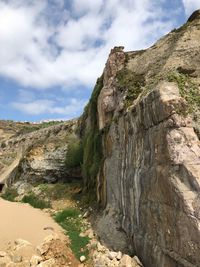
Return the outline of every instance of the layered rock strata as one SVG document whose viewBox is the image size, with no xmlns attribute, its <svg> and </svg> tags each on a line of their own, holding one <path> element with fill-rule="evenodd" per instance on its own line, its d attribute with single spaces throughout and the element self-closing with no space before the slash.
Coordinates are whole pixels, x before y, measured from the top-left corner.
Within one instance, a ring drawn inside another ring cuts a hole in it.
<svg viewBox="0 0 200 267">
<path fill-rule="evenodd" d="M 0 143 L 1 150 L 0 151 L 0 182 L 10 184 L 18 179 L 30 182 L 37 182 L 41 181 L 45 182 L 54 182 L 58 180 L 64 180 L 73 177 L 81 177 L 80 168 L 71 170 L 66 168 L 65 160 L 69 142 L 75 136 L 76 120 L 66 122 L 29 133 L 21 134 L 17 136 L 13 136 L 5 140 Z"/>
<path fill-rule="evenodd" d="M 200 113 L 200 62 L 198 56 L 200 52 L 200 18 L 196 15 L 179 29 L 172 31 L 147 50 L 132 52 L 124 52 L 122 47 L 116 47 L 111 52 L 102 75 L 98 81 L 90 101 L 80 122 L 81 132 L 85 141 L 85 150 L 94 151 L 100 142 L 102 151 L 95 177 L 95 182 L 91 182 L 94 173 L 88 166 L 89 161 L 93 166 L 94 162 L 88 160 L 88 151 L 84 156 L 84 162 L 86 170 L 85 183 L 90 193 L 95 183 L 98 202 L 104 207 L 104 213 L 98 224 L 99 234 L 105 242 L 115 249 L 128 249 L 140 257 L 145 266 L 152 267 L 195 267 L 200 266 L 200 143 L 199 139 Z M 87 138 L 88 135 L 96 138 L 94 142 L 90 143 Z"/>
</svg>

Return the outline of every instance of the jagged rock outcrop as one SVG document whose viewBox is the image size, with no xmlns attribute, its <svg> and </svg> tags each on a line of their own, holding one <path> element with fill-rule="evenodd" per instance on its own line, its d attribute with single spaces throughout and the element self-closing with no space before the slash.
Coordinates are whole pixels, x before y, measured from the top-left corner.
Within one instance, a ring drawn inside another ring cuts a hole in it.
<svg viewBox="0 0 200 267">
<path fill-rule="evenodd" d="M 70 169 L 66 168 L 65 160 L 69 142 L 75 136 L 76 120 L 73 120 L 45 128 L 26 133 L 16 134 L 18 129 L 14 129 L 14 133 L 13 135 L 12 123 L 9 124 L 9 131 L 3 131 L 7 134 L 12 132 L 12 136 L 8 135 L 4 138 L 0 144 L 1 149 L 0 154 L 0 182 L 3 183 L 10 184 L 18 179 L 30 182 L 46 181 L 47 182 L 54 182 L 58 180 L 62 180 L 73 177 L 80 177 L 81 175 L 80 168 Z M 35 126 L 29 125 L 29 127 L 34 128 Z M 19 126 L 24 129 L 22 125 Z M 15 124 L 13 125 L 17 128 Z"/>
<path fill-rule="evenodd" d="M 200 266 L 200 143 L 199 139 L 200 113 L 200 62 L 198 56 L 200 52 L 200 17 L 194 14 L 185 25 L 178 29 L 172 31 L 147 50 L 132 52 L 124 52 L 122 47 L 116 47 L 111 51 L 102 76 L 98 80 L 88 106 L 79 122 L 84 145 L 84 160 L 83 165 L 85 185 L 89 192 L 96 188 L 97 199 L 104 208 L 104 214 L 99 221 L 98 226 L 99 233 L 103 240 L 115 249 L 129 249 L 141 258 L 144 266 L 153 267 L 195 267 Z M 98 161 L 98 166 L 94 165 Z"/>
</svg>

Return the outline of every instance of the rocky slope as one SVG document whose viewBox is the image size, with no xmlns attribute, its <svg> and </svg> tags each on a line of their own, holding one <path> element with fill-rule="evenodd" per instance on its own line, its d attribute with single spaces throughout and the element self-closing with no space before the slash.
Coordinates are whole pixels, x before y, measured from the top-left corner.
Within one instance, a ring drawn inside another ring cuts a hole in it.
<svg viewBox="0 0 200 267">
<path fill-rule="evenodd" d="M 83 171 L 85 187 L 91 195 L 95 187 L 98 202 L 104 207 L 104 212 L 98 223 L 99 234 L 105 242 L 115 249 L 127 250 L 139 256 L 146 267 L 195 267 L 200 266 L 200 146 L 199 136 L 200 116 L 200 62 L 198 56 L 200 52 L 200 11 L 196 11 L 190 18 L 187 23 L 179 29 L 172 31 L 147 50 L 132 52 L 124 52 L 122 47 L 116 47 L 111 51 L 102 76 L 98 80 L 88 105 L 80 121 L 80 133 L 83 137 L 84 153 Z"/>
<path fill-rule="evenodd" d="M 9 128 L 4 126 L 4 137 L 2 136 L 0 144 L 1 149 L 0 152 L 0 182 L 9 184 L 18 179 L 31 182 L 37 182 L 41 181 L 54 182 L 60 179 L 71 178 L 71 176 L 76 177 L 80 177 L 80 169 L 68 170 L 66 168 L 65 161 L 68 145 L 71 139 L 76 137 L 74 133 L 76 126 L 76 120 L 69 121 L 42 129 L 36 130 L 34 125 L 26 125 L 26 131 L 22 131 L 24 128 L 22 123 L 21 128 L 17 127 L 15 123 L 10 123 Z"/>
</svg>

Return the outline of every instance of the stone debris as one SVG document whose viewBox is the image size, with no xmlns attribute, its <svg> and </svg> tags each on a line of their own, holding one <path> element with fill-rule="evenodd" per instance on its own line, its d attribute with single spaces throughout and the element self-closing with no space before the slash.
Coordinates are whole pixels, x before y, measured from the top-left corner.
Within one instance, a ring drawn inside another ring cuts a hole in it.
<svg viewBox="0 0 200 267">
<path fill-rule="evenodd" d="M 94 244 L 95 244 L 95 240 L 94 239 L 90 241 L 90 246 L 89 250 L 93 248 L 92 257 L 93 263 L 93 267 L 117 267 L 115 266 L 122 267 L 143 267 L 142 263 L 140 261 L 137 256 L 132 257 L 126 254 L 124 254 L 120 251 L 117 251 L 119 252 L 109 250 L 108 248 L 104 246 L 99 242 L 96 243 L 96 250 Z"/>
<path fill-rule="evenodd" d="M 42 244 L 36 247 L 35 247 L 30 243 L 26 240 L 20 239 L 15 240 L 14 244 L 8 252 L 4 251 L 0 251 L 0 267 L 61 267 L 78 266 L 78 261 L 75 260 L 76 263 L 74 265 L 74 259 L 72 253 L 67 245 L 66 240 L 61 240 L 58 235 L 50 235 L 45 238 Z M 81 257 L 82 262 L 86 260 L 84 256 Z M 73 266 L 72 264 L 73 261 Z"/>
<path fill-rule="evenodd" d="M 84 262 L 86 259 L 86 258 L 83 254 L 80 258 L 80 262 Z"/>
</svg>

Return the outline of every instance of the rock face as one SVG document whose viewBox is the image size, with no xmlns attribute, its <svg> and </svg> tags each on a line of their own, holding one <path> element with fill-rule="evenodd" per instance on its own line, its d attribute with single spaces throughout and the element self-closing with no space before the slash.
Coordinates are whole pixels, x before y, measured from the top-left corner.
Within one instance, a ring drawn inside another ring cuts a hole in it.
<svg viewBox="0 0 200 267">
<path fill-rule="evenodd" d="M 3 139 L 0 145 L 1 149 L 0 154 L 0 182 L 9 184 L 18 179 L 30 182 L 46 181 L 47 182 L 54 182 L 58 180 L 62 180 L 73 177 L 81 177 L 80 168 L 71 170 L 66 168 L 65 160 L 69 142 L 71 138 L 75 136 L 76 120 L 69 121 L 39 130 L 28 133 L 16 134 Z M 10 128 L 12 128 L 12 123 L 10 123 Z M 5 138 L 5 130 L 4 132 L 4 136 Z M 9 131 L 7 131 L 7 136 Z"/>
<path fill-rule="evenodd" d="M 102 153 L 96 173 L 95 180 L 91 183 L 92 175 L 91 168 L 87 171 L 88 153 L 84 152 L 84 162 L 87 175 L 84 176 L 86 186 L 91 190 L 95 182 L 98 201 L 104 208 L 104 214 L 99 222 L 99 233 L 104 241 L 116 250 L 130 249 L 132 253 L 138 255 L 145 267 L 195 267 L 200 266 L 200 144 L 199 137 L 200 115 L 200 62 L 198 56 L 200 52 L 200 16 L 194 15 L 182 28 L 173 31 L 161 39 L 153 46 L 146 50 L 124 53 L 122 47 L 116 47 L 111 52 L 102 76 L 98 81 L 88 106 L 80 121 L 81 129 L 86 151 L 94 151 L 100 140 Z M 90 135 L 97 137 L 92 145 L 86 137 Z M 123 244 L 129 244 L 128 248 Z"/>
</svg>

